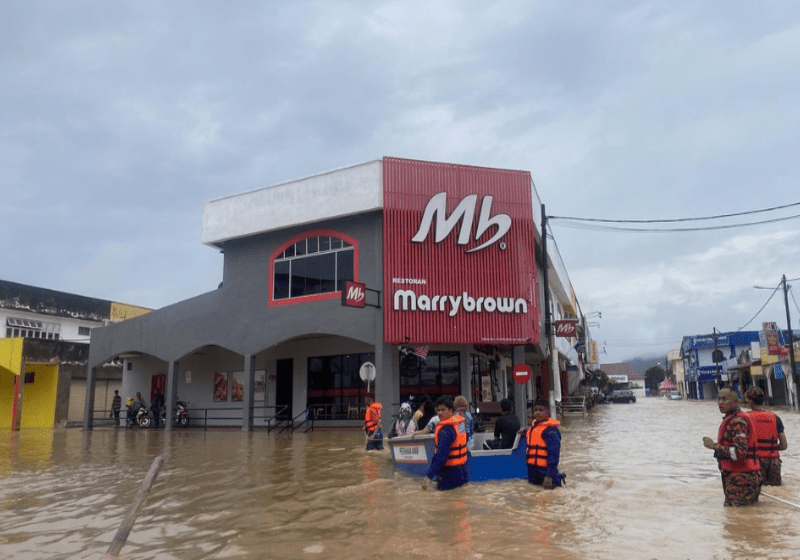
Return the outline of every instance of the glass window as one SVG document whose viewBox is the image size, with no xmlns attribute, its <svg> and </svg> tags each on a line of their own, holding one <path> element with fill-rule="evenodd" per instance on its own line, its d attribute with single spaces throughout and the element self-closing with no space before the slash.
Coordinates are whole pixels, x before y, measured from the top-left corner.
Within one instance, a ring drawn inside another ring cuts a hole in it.
<svg viewBox="0 0 800 560">
<path fill-rule="evenodd" d="M 354 251 L 351 249 L 336 252 L 337 261 L 336 266 L 336 275 L 338 282 L 338 291 L 344 290 L 344 282 L 354 280 Z"/>
<path fill-rule="evenodd" d="M 308 358 L 308 389 L 307 407 L 314 407 L 316 411 L 316 417 L 320 419 L 352 419 L 363 420 L 363 400 L 366 393 L 366 385 L 360 378 L 358 373 L 362 364 L 368 361 L 374 363 L 374 354 L 370 353 Z"/>
<path fill-rule="evenodd" d="M 291 261 L 275 261 L 274 266 L 273 299 L 282 299 L 290 297 L 289 296 L 290 262 Z"/>
<path fill-rule="evenodd" d="M 328 236 L 313 236 L 295 243 L 284 251 L 275 259 L 273 271 L 273 299 L 278 300 L 341 291 L 346 280 L 355 280 L 355 251 L 352 245 Z"/>
<path fill-rule="evenodd" d="M 425 360 L 410 352 L 401 350 L 400 359 L 400 386 L 401 400 L 405 400 L 410 396 L 417 396 L 426 395 L 435 400 L 442 395 L 457 396 L 461 391 L 460 376 L 460 356 L 458 352 L 429 352 Z"/>
</svg>

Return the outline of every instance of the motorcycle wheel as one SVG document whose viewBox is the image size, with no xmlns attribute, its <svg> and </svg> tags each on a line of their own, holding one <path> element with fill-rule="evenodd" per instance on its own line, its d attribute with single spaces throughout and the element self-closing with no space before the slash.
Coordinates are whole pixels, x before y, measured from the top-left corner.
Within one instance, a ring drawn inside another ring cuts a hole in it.
<svg viewBox="0 0 800 560">
<path fill-rule="evenodd" d="M 139 426 L 143 428 L 147 428 L 150 426 L 151 422 L 151 418 L 148 416 L 144 416 L 139 419 Z"/>
<path fill-rule="evenodd" d="M 189 422 L 189 420 L 188 416 L 181 416 L 179 420 L 179 423 L 180 427 L 184 428 L 188 426 Z"/>
</svg>

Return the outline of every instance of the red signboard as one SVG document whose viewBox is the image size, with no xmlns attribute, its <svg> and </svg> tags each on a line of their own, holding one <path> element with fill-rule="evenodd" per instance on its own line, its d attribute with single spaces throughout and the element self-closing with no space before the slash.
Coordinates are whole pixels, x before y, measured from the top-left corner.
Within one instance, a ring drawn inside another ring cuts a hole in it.
<svg viewBox="0 0 800 560">
<path fill-rule="evenodd" d="M 514 380 L 518 383 L 523 384 L 527 383 L 530 379 L 532 374 L 531 369 L 528 365 L 523 363 L 515 365 L 513 369 L 513 376 Z"/>
<path fill-rule="evenodd" d="M 384 329 L 386 341 L 393 344 L 428 344 L 457 343 L 503 345 L 539 343 L 539 319 L 531 177 L 528 172 L 493 169 L 391 158 L 383 158 L 384 201 Z"/>
<path fill-rule="evenodd" d="M 558 337 L 574 337 L 576 334 L 576 322 L 569 320 L 557 320 L 555 323 L 556 326 L 555 331 L 555 335 Z"/>
<path fill-rule="evenodd" d="M 769 355 L 778 355 L 780 352 L 779 336 L 778 335 L 779 330 L 775 322 L 764 322 L 762 325 L 764 330 Z"/>
<path fill-rule="evenodd" d="M 364 308 L 366 304 L 366 289 L 365 284 L 351 281 L 346 281 L 342 293 L 342 305 L 346 306 Z"/>
</svg>

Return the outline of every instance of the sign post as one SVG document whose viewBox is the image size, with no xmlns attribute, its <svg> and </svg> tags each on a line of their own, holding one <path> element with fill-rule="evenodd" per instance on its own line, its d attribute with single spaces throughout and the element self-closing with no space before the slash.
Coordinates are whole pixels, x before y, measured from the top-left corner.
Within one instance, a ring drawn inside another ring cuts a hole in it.
<svg viewBox="0 0 800 560">
<path fill-rule="evenodd" d="M 530 379 L 532 374 L 531 369 L 527 364 L 522 363 L 514 366 L 513 371 L 513 377 L 516 382 L 520 384 L 526 384 Z"/>
<path fill-rule="evenodd" d="M 361 380 L 367 382 L 367 393 L 371 392 L 370 391 L 370 382 L 374 380 L 376 376 L 376 370 L 375 365 L 370 362 L 365 362 L 360 368 L 359 373 Z"/>
</svg>

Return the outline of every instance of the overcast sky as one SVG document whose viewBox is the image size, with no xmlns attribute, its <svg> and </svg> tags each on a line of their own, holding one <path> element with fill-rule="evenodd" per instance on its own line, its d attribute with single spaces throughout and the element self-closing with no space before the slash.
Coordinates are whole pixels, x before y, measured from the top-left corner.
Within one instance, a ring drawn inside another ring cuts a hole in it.
<svg viewBox="0 0 800 560">
<path fill-rule="evenodd" d="M 434 1 L 136 2 L 74 1 L 67 2 L 9 1 L 0 3 L 0 279 L 156 308 L 217 288 L 222 276 L 222 255 L 201 243 L 202 208 L 208 200 L 387 156 L 530 171 L 548 215 L 629 220 L 692 218 L 744 212 L 800 202 L 800 3 L 795 0 L 755 1 Z M 754 318 L 772 292 L 752 286 L 777 287 L 782 275 L 800 279 L 800 217 L 750 227 L 675 233 L 638 233 L 576 229 L 555 218 L 551 226 L 583 311 L 603 313 L 593 336 L 606 343 L 602 363 L 644 355 L 664 355 L 687 335 L 758 328 L 764 320 L 787 326 L 782 291 Z M 782 210 L 713 221 L 671 224 L 682 227 L 734 224 L 800 216 L 800 205 Z M 800 330 L 800 289 L 788 296 L 794 329 Z"/>
</svg>

